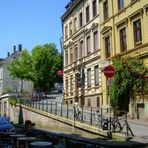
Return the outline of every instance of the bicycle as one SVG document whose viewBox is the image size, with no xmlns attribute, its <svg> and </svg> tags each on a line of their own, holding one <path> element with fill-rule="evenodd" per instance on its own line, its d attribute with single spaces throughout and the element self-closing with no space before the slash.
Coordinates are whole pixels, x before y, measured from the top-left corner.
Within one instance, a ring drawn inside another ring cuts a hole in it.
<svg viewBox="0 0 148 148">
<path fill-rule="evenodd" d="M 107 130 L 108 128 L 108 118 L 107 118 L 103 115 L 98 112 L 100 111 L 95 111 L 94 114 L 95 118 L 97 122 L 97 125 L 103 129 L 103 130 Z"/>
<path fill-rule="evenodd" d="M 123 128 L 120 122 L 118 117 L 116 116 L 112 117 L 111 116 L 109 121 L 110 127 L 111 129 L 109 130 L 112 130 L 114 132 L 120 132 L 124 129 Z"/>
</svg>

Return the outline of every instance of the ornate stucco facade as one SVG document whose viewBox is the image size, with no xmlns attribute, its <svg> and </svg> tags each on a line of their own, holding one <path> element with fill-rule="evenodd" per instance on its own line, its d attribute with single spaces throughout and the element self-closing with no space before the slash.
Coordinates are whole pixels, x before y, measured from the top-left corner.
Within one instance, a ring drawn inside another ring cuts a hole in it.
<svg viewBox="0 0 148 148">
<path fill-rule="evenodd" d="M 99 63 L 101 54 L 100 45 L 100 33 L 99 16 L 100 18 L 99 11 L 99 0 L 74 0 L 69 3 L 66 7 L 66 11 L 62 17 L 63 32 L 64 46 L 63 50 L 64 62 L 64 95 L 65 103 L 74 104 L 72 103 L 77 102 L 81 105 L 97 107 L 101 106 L 103 102 L 102 100 L 101 77 L 101 72 L 99 67 Z M 77 82 L 77 73 L 83 73 L 83 86 L 78 87 Z"/>
</svg>

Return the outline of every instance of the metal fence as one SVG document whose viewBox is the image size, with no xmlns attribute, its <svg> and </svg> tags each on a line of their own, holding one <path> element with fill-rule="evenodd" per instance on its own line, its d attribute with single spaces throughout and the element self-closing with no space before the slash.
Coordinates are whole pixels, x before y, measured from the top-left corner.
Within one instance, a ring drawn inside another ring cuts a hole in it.
<svg viewBox="0 0 148 148">
<path fill-rule="evenodd" d="M 50 101 L 49 99 L 45 99 L 36 101 L 34 101 L 27 99 L 18 99 L 18 101 L 19 103 L 30 107 L 35 109 L 40 110 L 56 115 L 69 119 L 83 123 L 90 124 L 88 125 L 96 126 L 104 130 L 108 130 L 109 133 L 116 132 L 122 132 L 126 134 L 126 136 L 132 135 L 133 137 L 134 135 L 127 121 L 127 112 L 123 111 L 116 111 L 116 113 L 111 110 L 111 108 L 98 108 L 90 107 L 78 106 L 74 106 L 67 104 L 60 103 L 55 101 Z"/>
</svg>

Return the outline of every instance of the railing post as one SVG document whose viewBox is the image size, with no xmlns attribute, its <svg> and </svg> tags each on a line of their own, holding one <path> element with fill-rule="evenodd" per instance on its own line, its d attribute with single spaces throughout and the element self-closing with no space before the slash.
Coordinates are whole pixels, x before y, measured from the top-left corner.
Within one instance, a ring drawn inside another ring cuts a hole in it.
<svg viewBox="0 0 148 148">
<path fill-rule="evenodd" d="M 83 123 L 83 113 L 84 113 L 83 110 L 83 106 L 81 106 L 82 112 L 82 116 L 81 120 L 82 120 L 81 122 Z"/>
<path fill-rule="evenodd" d="M 101 128 L 102 126 L 102 121 L 103 123 L 102 119 L 103 121 L 102 109 L 103 111 L 102 107 L 100 113 L 101 111 Z"/>
<path fill-rule="evenodd" d="M 42 100 L 42 112 L 44 109 L 44 100 Z"/>
<path fill-rule="evenodd" d="M 57 102 L 55 102 L 55 115 L 57 115 Z"/>
<path fill-rule="evenodd" d="M 37 108 L 37 103 L 39 102 L 36 102 L 35 107 L 36 110 Z"/>
<path fill-rule="evenodd" d="M 39 99 L 39 101 L 39 109 L 40 111 L 40 106 L 41 104 Z"/>
<path fill-rule="evenodd" d="M 90 123 L 92 126 L 92 108 L 91 106 L 91 110 L 90 119 Z"/>
<path fill-rule="evenodd" d="M 29 104 L 30 102 L 29 107 L 31 107 L 31 99 L 30 101 Z"/>
<path fill-rule="evenodd" d="M 48 100 L 46 100 L 46 112 L 48 112 Z"/>
<path fill-rule="evenodd" d="M 50 113 L 52 113 L 52 100 L 51 103 Z"/>
<path fill-rule="evenodd" d="M 61 104 L 61 118 L 62 116 L 62 102 Z"/>
<path fill-rule="evenodd" d="M 34 107 L 34 100 L 33 102 L 33 109 Z"/>
<path fill-rule="evenodd" d="M 68 109 L 68 103 L 66 104 L 67 106 L 67 118 L 69 118 Z"/>
</svg>

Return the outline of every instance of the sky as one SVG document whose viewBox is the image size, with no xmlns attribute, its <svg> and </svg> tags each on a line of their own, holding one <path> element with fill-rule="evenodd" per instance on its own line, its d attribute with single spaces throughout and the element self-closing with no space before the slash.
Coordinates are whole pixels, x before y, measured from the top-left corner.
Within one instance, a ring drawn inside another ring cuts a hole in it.
<svg viewBox="0 0 148 148">
<path fill-rule="evenodd" d="M 61 17 L 65 12 L 65 7 L 68 3 L 71 0 L 0 0 L 0 58 L 6 58 L 7 56 L 7 52 L 13 53 L 13 48 L 14 44 L 18 50 L 18 45 L 21 44 L 23 49 L 27 49 L 29 52 L 37 45 L 42 45 L 48 43 L 54 43 L 56 44 L 59 51 L 61 53 L 60 39 L 62 36 L 62 28 Z"/>
</svg>

